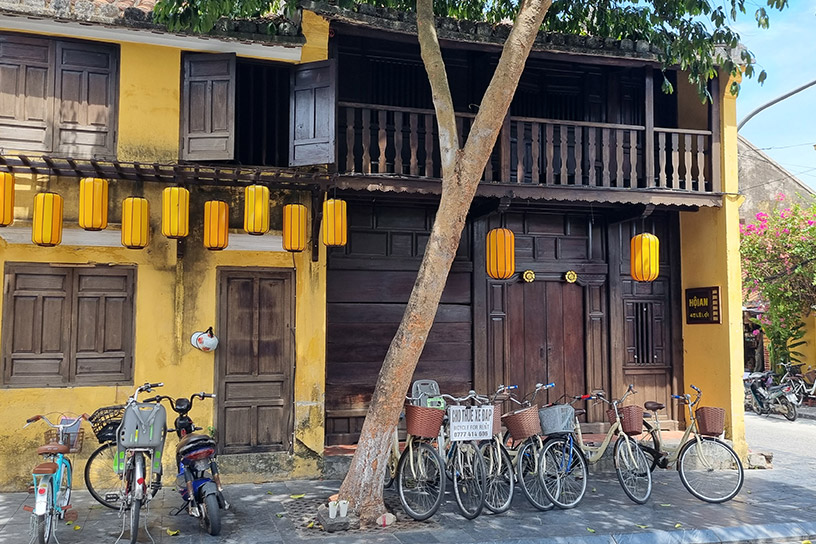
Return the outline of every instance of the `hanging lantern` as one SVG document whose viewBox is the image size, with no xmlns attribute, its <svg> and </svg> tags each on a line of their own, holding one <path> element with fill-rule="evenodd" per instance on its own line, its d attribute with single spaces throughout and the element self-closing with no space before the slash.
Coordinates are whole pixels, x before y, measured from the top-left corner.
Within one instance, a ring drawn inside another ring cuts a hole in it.
<svg viewBox="0 0 816 544">
<path fill-rule="evenodd" d="M 61 243 L 63 214 L 63 198 L 58 194 L 49 192 L 35 194 L 34 203 L 34 209 L 32 235 L 32 242 L 41 246 L 50 247 L 55 246 Z"/>
<path fill-rule="evenodd" d="M 229 211 L 227 203 L 222 201 L 206 201 L 204 211 L 204 246 L 211 250 L 222 250 L 226 248 L 228 244 L 228 225 Z"/>
<path fill-rule="evenodd" d="M 82 178 L 80 182 L 79 217 L 79 226 L 84 229 L 90 231 L 98 231 L 106 228 L 108 220 L 108 180 L 100 178 Z"/>
<path fill-rule="evenodd" d="M 488 275 L 492 278 L 497 279 L 508 279 L 515 273 L 515 257 L 514 234 L 510 229 L 502 228 L 497 228 L 489 231 L 486 240 L 486 267 Z"/>
<path fill-rule="evenodd" d="M 14 178 L 10 173 L 0 172 L 0 227 L 8 226 L 13 223 L 14 215 Z"/>
<path fill-rule="evenodd" d="M 177 239 L 186 237 L 189 233 L 189 191 L 182 187 L 166 187 L 162 193 L 162 234 L 168 238 Z"/>
<path fill-rule="evenodd" d="M 288 251 L 297 252 L 302 251 L 306 248 L 307 230 L 307 207 L 301 204 L 288 204 L 283 207 L 283 248 Z"/>
<path fill-rule="evenodd" d="M 260 185 L 253 185 L 245 188 L 244 230 L 251 235 L 261 235 L 266 233 L 269 229 L 269 191 L 268 187 Z"/>
<path fill-rule="evenodd" d="M 653 281 L 658 277 L 659 271 L 659 240 L 655 235 L 647 233 L 635 235 L 631 240 L 631 275 L 634 280 L 646 282 Z"/>
<path fill-rule="evenodd" d="M 327 246 L 344 246 L 347 242 L 347 220 L 346 201 L 338 199 L 330 199 L 323 202 L 323 243 Z"/>
<path fill-rule="evenodd" d="M 149 207 L 147 199 L 138 197 L 130 197 L 123 200 L 122 209 L 122 228 L 121 237 L 122 245 L 130 249 L 142 249 L 148 245 L 149 225 Z"/>
</svg>

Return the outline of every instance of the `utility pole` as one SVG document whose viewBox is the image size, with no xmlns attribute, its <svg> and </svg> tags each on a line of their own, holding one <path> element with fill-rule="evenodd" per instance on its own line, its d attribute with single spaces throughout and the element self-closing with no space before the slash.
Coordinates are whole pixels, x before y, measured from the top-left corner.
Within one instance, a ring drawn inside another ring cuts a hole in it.
<svg viewBox="0 0 816 544">
<path fill-rule="evenodd" d="M 816 84 L 816 80 L 813 80 L 767 103 L 757 108 L 751 112 L 738 124 L 737 129 L 738 131 L 753 117 L 760 112 L 777 103 L 812 86 Z"/>
</svg>

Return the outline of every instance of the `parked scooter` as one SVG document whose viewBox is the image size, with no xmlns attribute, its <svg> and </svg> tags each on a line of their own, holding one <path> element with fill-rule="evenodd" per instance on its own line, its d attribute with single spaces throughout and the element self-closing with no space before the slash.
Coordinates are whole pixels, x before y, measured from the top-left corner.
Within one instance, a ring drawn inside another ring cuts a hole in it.
<svg viewBox="0 0 816 544">
<path fill-rule="evenodd" d="M 215 398 L 215 395 L 202 392 L 191 395 L 189 399 L 185 398 L 174 399 L 168 396 L 158 396 L 147 400 L 152 401 L 170 400 L 172 409 L 178 414 L 174 422 L 174 428 L 169 431 L 175 431 L 180 440 L 176 448 L 176 463 L 178 470 L 176 486 L 184 502 L 179 508 L 170 513 L 176 515 L 186 510 L 188 514 L 199 519 L 202 525 L 210 535 L 219 535 L 221 528 L 221 509 L 228 509 L 229 505 L 224 497 L 216 460 L 216 441 L 209 436 L 193 432 L 202 429 L 195 426 L 188 414 L 192 407 L 194 398 Z"/>
<path fill-rule="evenodd" d="M 796 395 L 792 388 L 789 384 L 773 385 L 773 371 L 750 373 L 743 378 L 745 393 L 745 406 L 758 414 L 763 415 L 774 413 L 780 414 L 790 421 L 794 421 L 797 417 L 796 400 Z"/>
</svg>

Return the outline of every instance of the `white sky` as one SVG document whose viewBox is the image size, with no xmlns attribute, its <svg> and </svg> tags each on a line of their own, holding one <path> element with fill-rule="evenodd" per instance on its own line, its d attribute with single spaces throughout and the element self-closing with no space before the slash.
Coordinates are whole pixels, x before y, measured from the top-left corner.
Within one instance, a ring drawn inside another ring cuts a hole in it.
<svg viewBox="0 0 816 544">
<path fill-rule="evenodd" d="M 782 12 L 769 11 L 770 29 L 758 29 L 752 13 L 760 3 L 765 4 L 765 0 L 747 0 L 746 5 L 747 14 L 739 18 L 735 27 L 741 35 L 742 43 L 754 53 L 758 68 L 767 70 L 768 78 L 761 87 L 754 79 L 744 79 L 737 103 L 738 122 L 755 109 L 798 87 L 816 79 L 816 37 L 813 32 L 816 21 L 816 3 L 812 0 L 789 0 L 790 6 Z M 739 133 L 816 191 L 816 85 L 807 89 L 759 113 L 744 125 Z"/>
</svg>

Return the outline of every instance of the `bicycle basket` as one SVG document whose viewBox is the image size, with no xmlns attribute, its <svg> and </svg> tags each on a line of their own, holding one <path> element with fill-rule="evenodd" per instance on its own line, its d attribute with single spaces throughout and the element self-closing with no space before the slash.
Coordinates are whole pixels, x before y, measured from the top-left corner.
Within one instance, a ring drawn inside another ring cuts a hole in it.
<svg viewBox="0 0 816 544">
<path fill-rule="evenodd" d="M 514 411 L 501 416 L 501 420 L 507 428 L 514 440 L 518 441 L 523 440 L 531 436 L 541 433 L 541 427 L 538 415 L 538 406 L 534 405 L 529 407 Z"/>
<path fill-rule="evenodd" d="M 493 404 L 494 409 L 493 413 L 493 417 L 492 434 L 495 435 L 501 433 L 502 423 L 502 410 L 501 410 L 503 402 L 498 401 Z"/>
<path fill-rule="evenodd" d="M 621 428 L 624 433 L 631 436 L 635 436 L 642 433 L 643 421 L 643 408 L 636 405 L 618 406 L 621 419 Z M 616 420 L 614 408 L 607 409 L 607 416 L 611 424 L 614 424 Z"/>
<path fill-rule="evenodd" d="M 714 407 L 699 407 L 695 412 L 698 430 L 701 435 L 712 436 L 718 436 L 722 434 L 724 430 L 725 418 L 725 409 Z"/>
<path fill-rule="evenodd" d="M 81 451 L 84 440 L 84 429 L 71 429 L 64 432 L 65 438 L 65 445 L 69 445 L 69 453 L 77 453 Z M 59 429 L 48 429 L 44 434 L 44 444 L 59 443 Z"/>
<path fill-rule="evenodd" d="M 809 384 L 813 384 L 816 380 L 816 370 L 811 370 L 809 371 L 804 373 L 803 376 L 804 380 Z"/>
<path fill-rule="evenodd" d="M 166 430 L 166 413 L 164 408 L 161 404 L 145 403 L 133 403 L 125 408 L 122 420 L 117 432 L 117 437 L 120 448 L 139 448 L 158 449 L 163 446 Z"/>
<path fill-rule="evenodd" d="M 89 418 L 89 422 L 96 437 L 102 443 L 115 440 L 116 431 L 120 424 L 124 410 L 124 405 L 116 405 L 97 409 Z"/>
<path fill-rule="evenodd" d="M 575 423 L 575 410 L 570 404 L 556 404 L 551 406 L 546 406 L 540 409 L 538 413 L 543 435 L 570 433 L 573 432 Z"/>
<path fill-rule="evenodd" d="M 445 415 L 445 409 L 432 408 L 407 404 L 405 407 L 405 412 L 406 430 L 408 434 L 419 437 L 433 438 L 437 436 Z"/>
</svg>

